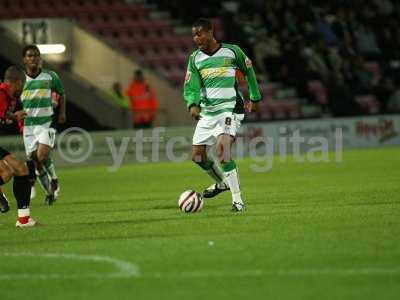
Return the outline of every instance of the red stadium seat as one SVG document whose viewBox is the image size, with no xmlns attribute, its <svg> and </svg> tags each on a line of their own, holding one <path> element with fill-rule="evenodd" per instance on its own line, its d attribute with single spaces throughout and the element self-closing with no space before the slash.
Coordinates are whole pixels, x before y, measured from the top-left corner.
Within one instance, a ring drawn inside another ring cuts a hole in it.
<svg viewBox="0 0 400 300">
<path fill-rule="evenodd" d="M 33 0 L 29 1 L 19 0 L 5 0 L 1 3 L 6 10 L 0 10 L 0 19 L 31 18 L 69 18 L 74 19 L 80 23 L 82 27 L 102 35 L 110 41 L 155 68 L 165 68 L 167 77 L 177 84 L 183 81 L 186 65 L 187 56 L 194 47 L 191 35 L 174 35 L 174 28 L 170 25 L 168 20 L 162 19 L 150 19 L 149 8 L 141 3 L 131 4 L 121 0 Z M 216 30 L 222 26 L 216 19 L 214 23 Z"/>
<path fill-rule="evenodd" d="M 359 105 L 364 112 L 370 114 L 374 114 L 379 113 L 380 105 L 378 101 L 374 95 L 359 95 L 355 97 L 355 100 Z"/>
<path fill-rule="evenodd" d="M 376 61 L 367 61 L 369 62 L 365 62 L 364 67 L 372 74 L 373 78 L 373 84 L 377 84 L 379 81 L 381 77 L 381 73 L 380 66 Z"/>
<path fill-rule="evenodd" d="M 313 94 L 315 97 L 317 102 L 322 105 L 326 105 L 328 102 L 328 98 L 326 90 L 321 81 L 309 81 L 308 84 L 308 88 L 309 92 Z"/>
</svg>

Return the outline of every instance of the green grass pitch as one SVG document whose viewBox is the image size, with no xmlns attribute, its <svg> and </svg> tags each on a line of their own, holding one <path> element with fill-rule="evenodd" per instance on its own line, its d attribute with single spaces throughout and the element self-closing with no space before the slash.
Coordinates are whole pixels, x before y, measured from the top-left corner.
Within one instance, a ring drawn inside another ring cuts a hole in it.
<svg viewBox="0 0 400 300">
<path fill-rule="evenodd" d="M 233 214 L 230 210 L 230 193 L 224 193 L 206 203 L 201 213 L 185 215 L 176 208 L 178 195 L 189 187 L 200 191 L 212 182 L 197 167 L 189 162 L 178 164 L 166 163 L 125 166 L 117 172 L 110 173 L 105 166 L 59 169 L 62 186 L 62 196 L 53 207 L 45 207 L 41 191 L 32 204 L 32 215 L 42 224 L 33 229 L 19 230 L 14 227 L 16 215 L 15 204 L 10 192 L 11 184 L 7 184 L 6 191 L 13 206 L 8 214 L 0 215 L 0 299 L 57 299 L 220 299 L 399 299 L 400 291 L 400 147 L 345 151 L 342 162 L 317 163 L 275 162 L 271 172 L 255 173 L 251 171 L 252 160 L 238 161 L 244 197 L 249 205 L 245 214 Z"/>
</svg>

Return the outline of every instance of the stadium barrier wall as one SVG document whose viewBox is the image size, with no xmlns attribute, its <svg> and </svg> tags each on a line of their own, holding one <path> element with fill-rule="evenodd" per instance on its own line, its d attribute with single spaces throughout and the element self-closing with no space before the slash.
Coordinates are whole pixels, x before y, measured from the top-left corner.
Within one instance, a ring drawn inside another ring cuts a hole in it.
<svg viewBox="0 0 400 300">
<path fill-rule="evenodd" d="M 400 145 L 400 115 L 384 115 L 380 116 L 313 120 L 264 123 L 251 123 L 243 124 L 238 134 L 235 148 L 236 156 L 243 157 L 251 155 L 264 155 L 267 148 L 276 154 L 283 150 L 290 154 L 295 150 L 291 139 L 297 135 L 301 138 L 298 148 L 302 152 L 326 146 L 329 151 L 334 151 L 342 147 L 343 149 L 377 147 Z M 56 150 L 51 154 L 59 166 L 75 166 L 99 164 L 105 165 L 112 171 L 117 170 L 121 165 L 133 163 L 146 163 L 171 160 L 177 163 L 190 159 L 191 141 L 194 129 L 193 127 L 174 127 L 168 128 L 158 127 L 153 129 L 94 132 L 88 133 L 78 128 L 71 128 L 59 134 L 56 143 Z M 17 137 L 1 137 L 0 145 L 23 159 L 24 155 L 24 148 L 21 136 Z"/>
</svg>

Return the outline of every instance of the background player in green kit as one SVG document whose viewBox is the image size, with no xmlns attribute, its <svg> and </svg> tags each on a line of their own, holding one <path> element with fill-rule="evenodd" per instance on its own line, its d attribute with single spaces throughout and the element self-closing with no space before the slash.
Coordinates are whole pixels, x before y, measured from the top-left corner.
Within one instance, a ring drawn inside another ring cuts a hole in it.
<svg viewBox="0 0 400 300">
<path fill-rule="evenodd" d="M 210 21 L 205 19 L 200 19 L 193 24 L 192 31 L 193 38 L 198 48 L 190 55 L 187 70 L 184 87 L 184 97 L 191 115 L 194 119 L 198 120 L 193 138 L 192 155 L 192 160 L 210 175 L 217 182 L 204 191 L 203 195 L 206 199 L 213 197 L 223 191 L 230 189 L 232 194 L 232 210 L 236 212 L 244 211 L 245 205 L 241 195 L 238 174 L 235 162 L 231 157 L 231 147 L 235 139 L 236 133 L 244 117 L 245 110 L 249 112 L 257 110 L 257 102 L 262 100 L 251 61 L 237 45 L 216 42 L 213 32 L 213 27 Z M 250 97 L 250 101 L 245 104 L 237 88 L 236 71 L 240 71 L 245 75 L 248 85 Z M 216 142 L 218 157 L 222 169 L 212 160 L 207 157 L 207 146 L 213 146 Z"/>
<path fill-rule="evenodd" d="M 24 129 L 23 133 L 25 148 L 27 156 L 35 161 L 39 181 L 46 191 L 46 203 L 50 205 L 54 202 L 59 190 L 58 180 L 53 163 L 50 157 L 50 151 L 54 147 L 56 131 L 52 126 L 54 112 L 52 98 L 52 92 L 60 96 L 59 105 L 58 123 L 64 124 L 66 120 L 65 103 L 65 94 L 59 77 L 55 72 L 47 70 L 41 68 L 41 59 L 39 49 L 34 45 L 26 45 L 23 50 L 23 60 L 26 70 L 26 81 L 21 98 L 23 108 L 26 112 L 27 116 L 24 121 Z"/>
</svg>

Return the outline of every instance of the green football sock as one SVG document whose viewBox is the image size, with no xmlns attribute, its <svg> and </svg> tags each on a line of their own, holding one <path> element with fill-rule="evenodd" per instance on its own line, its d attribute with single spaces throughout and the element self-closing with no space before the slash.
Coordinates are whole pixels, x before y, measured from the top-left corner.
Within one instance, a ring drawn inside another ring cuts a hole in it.
<svg viewBox="0 0 400 300">
<path fill-rule="evenodd" d="M 52 159 L 50 158 L 48 158 L 44 163 L 44 167 L 47 173 L 50 175 L 51 179 L 56 179 L 58 178 L 55 170 L 55 166 Z"/>
<path fill-rule="evenodd" d="M 201 162 L 197 164 L 213 179 L 218 183 L 222 183 L 224 180 L 224 175 L 223 173 L 218 166 L 214 161 L 209 159 L 205 162 Z"/>
<path fill-rule="evenodd" d="M 38 177 L 37 177 L 41 185 L 45 191 L 47 195 L 51 195 L 52 194 L 52 190 L 50 180 L 49 175 L 43 170 L 41 174 L 38 174 Z"/>
</svg>

